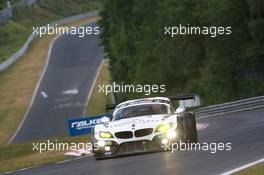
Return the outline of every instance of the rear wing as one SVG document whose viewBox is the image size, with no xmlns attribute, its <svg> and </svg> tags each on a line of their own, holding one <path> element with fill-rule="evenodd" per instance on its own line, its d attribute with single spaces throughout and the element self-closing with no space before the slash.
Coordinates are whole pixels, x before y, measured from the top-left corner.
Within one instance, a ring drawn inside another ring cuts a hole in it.
<svg viewBox="0 0 264 175">
<path fill-rule="evenodd" d="M 196 94 L 189 93 L 187 94 L 181 94 L 176 96 L 168 97 L 171 101 L 177 101 L 179 102 L 179 106 L 182 106 L 186 108 L 196 108 L 201 106 L 201 101 L 200 96 Z"/>
<path fill-rule="evenodd" d="M 172 101 L 176 101 L 175 100 L 179 101 L 182 100 L 194 100 L 195 102 L 195 97 L 196 95 L 191 93 L 189 94 L 180 94 L 176 96 L 167 97 Z"/>
</svg>

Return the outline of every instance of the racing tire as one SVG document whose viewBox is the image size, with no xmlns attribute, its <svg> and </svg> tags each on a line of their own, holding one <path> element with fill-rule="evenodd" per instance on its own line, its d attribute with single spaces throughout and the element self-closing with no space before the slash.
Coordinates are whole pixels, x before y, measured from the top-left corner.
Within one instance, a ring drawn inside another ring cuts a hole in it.
<svg viewBox="0 0 264 175">
<path fill-rule="evenodd" d="M 94 127 L 92 127 L 91 130 L 91 136 L 92 150 L 93 155 L 97 160 L 97 156 L 98 157 L 101 155 L 100 152 L 96 151 L 95 145 L 96 141 L 96 139 L 94 137 Z"/>
<path fill-rule="evenodd" d="M 198 142 L 198 137 L 196 125 L 196 122 L 194 114 L 189 112 L 185 112 L 187 113 L 182 113 L 178 120 L 179 125 L 180 135 L 181 140 L 185 142 L 196 143 Z"/>
</svg>

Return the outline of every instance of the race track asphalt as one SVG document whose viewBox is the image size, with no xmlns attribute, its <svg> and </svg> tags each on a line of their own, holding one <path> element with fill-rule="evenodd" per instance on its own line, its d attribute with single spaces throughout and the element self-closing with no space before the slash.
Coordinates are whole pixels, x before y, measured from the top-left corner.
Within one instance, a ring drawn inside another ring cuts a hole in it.
<svg viewBox="0 0 264 175">
<path fill-rule="evenodd" d="M 33 140 L 34 139 L 41 139 L 68 135 L 67 120 L 69 118 L 81 117 L 84 111 L 88 95 L 103 57 L 103 49 L 97 36 L 93 35 L 86 35 L 86 37 L 81 38 L 76 35 L 62 35 L 55 41 L 50 55 L 50 59 L 45 73 L 41 81 L 32 105 L 26 117 L 22 126 L 18 131 L 11 143 L 15 143 Z M 94 26 L 97 24 L 90 24 L 90 26 Z"/>
<path fill-rule="evenodd" d="M 232 145 L 232 151 L 219 151 L 213 154 L 208 151 L 180 151 L 172 153 L 170 152 L 164 152 L 123 157 L 119 158 L 96 161 L 93 157 L 89 157 L 62 163 L 43 166 L 11 173 L 13 175 L 62 175 L 125 175 L 180 175 L 210 175 L 219 174 L 232 169 L 264 157 L 264 109 L 257 110 L 237 113 L 222 116 L 196 119 L 198 123 L 204 123 L 209 124 L 209 127 L 198 132 L 200 143 L 219 143 L 221 142 L 226 143 L 230 142 Z"/>
</svg>

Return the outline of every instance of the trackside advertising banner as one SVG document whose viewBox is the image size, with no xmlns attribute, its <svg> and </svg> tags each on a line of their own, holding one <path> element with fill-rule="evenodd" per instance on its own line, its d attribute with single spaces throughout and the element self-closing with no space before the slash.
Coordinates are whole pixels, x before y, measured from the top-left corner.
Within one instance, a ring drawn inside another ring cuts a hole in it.
<svg viewBox="0 0 264 175">
<path fill-rule="evenodd" d="M 96 125 L 99 124 L 109 121 L 112 119 L 112 115 L 110 114 L 104 114 L 106 115 L 101 115 L 88 117 L 84 117 L 71 119 L 68 119 L 68 123 L 69 133 L 70 136 L 77 136 L 91 133 L 91 128 Z"/>
</svg>

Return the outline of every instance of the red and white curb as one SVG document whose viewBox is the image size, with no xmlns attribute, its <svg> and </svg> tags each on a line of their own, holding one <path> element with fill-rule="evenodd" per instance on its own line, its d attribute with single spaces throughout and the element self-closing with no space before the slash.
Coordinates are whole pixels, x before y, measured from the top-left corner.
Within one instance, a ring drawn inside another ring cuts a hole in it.
<svg viewBox="0 0 264 175">
<path fill-rule="evenodd" d="M 210 126 L 208 123 L 196 123 L 196 127 L 198 131 L 204 130 Z"/>
<path fill-rule="evenodd" d="M 92 154 L 92 150 L 90 149 L 80 149 L 78 150 L 73 150 L 65 153 L 64 155 L 69 156 L 81 157 L 82 156 L 91 156 Z"/>
</svg>

